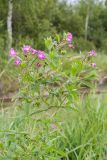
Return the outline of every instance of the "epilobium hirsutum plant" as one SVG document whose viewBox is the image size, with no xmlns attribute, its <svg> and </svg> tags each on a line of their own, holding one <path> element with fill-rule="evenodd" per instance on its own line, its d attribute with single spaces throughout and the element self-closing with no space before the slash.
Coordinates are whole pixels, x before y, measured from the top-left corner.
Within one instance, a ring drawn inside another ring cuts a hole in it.
<svg viewBox="0 0 107 160">
<path fill-rule="evenodd" d="M 35 110 L 39 107 L 40 110 L 40 107 L 43 111 L 54 107 L 57 108 L 70 108 L 74 107 L 78 104 L 79 96 L 79 91 L 81 87 L 86 86 L 90 87 L 92 81 L 95 77 L 95 69 L 96 65 L 93 61 L 93 59 L 96 55 L 96 52 L 93 50 L 87 53 L 79 55 L 72 55 L 71 52 L 75 47 L 74 45 L 73 47 L 73 38 L 72 33 L 66 33 L 68 34 L 64 34 L 62 38 L 58 35 L 57 34 L 54 40 L 50 37 L 46 39 L 45 40 L 45 44 L 46 48 L 44 52 L 38 49 L 33 48 L 32 46 L 28 45 L 23 46 L 22 50 L 20 53 L 15 51 L 12 47 L 8 54 L 13 58 L 15 66 L 16 65 L 17 65 L 19 73 L 19 81 L 20 87 L 19 92 L 23 102 L 29 104 L 29 106 L 34 106 Z"/>
</svg>

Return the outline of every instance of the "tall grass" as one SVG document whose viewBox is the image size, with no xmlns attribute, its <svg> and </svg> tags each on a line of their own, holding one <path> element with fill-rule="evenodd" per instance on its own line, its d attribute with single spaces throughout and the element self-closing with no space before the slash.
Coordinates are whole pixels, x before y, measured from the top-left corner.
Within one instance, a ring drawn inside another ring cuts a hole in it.
<svg viewBox="0 0 107 160">
<path fill-rule="evenodd" d="M 83 100 L 79 106 L 78 111 L 79 112 L 72 112 L 67 114 L 65 125 L 64 133 L 67 139 L 67 148 L 69 148 L 68 155 L 69 158 L 67 159 L 76 160 L 104 160 L 105 155 L 106 151 L 106 147 L 107 129 L 107 117 L 106 96 L 102 95 L 99 95 L 98 97 L 95 95 L 94 95 L 86 98 L 84 102 Z"/>
<path fill-rule="evenodd" d="M 55 110 L 50 111 L 31 116 L 28 116 L 28 113 L 32 112 L 33 108 L 29 108 L 29 106 L 25 106 L 25 108 L 19 104 L 16 108 L 17 102 L 9 108 L 1 109 L 0 112 L 0 160 L 106 160 L 107 152 L 107 120 L 107 103 L 106 101 L 107 95 L 102 94 L 97 96 L 93 95 L 88 96 L 79 102 L 78 108 L 73 110 L 71 109 L 66 110 L 62 109 L 58 112 Z M 54 127 L 50 126 L 50 122 L 56 126 Z M 28 110 L 27 112 L 26 107 Z"/>
<path fill-rule="evenodd" d="M 107 54 L 104 54 L 103 51 L 100 53 L 99 52 L 96 58 L 97 67 L 98 67 L 101 72 L 102 72 L 102 71 L 106 73 L 107 71 Z"/>
</svg>

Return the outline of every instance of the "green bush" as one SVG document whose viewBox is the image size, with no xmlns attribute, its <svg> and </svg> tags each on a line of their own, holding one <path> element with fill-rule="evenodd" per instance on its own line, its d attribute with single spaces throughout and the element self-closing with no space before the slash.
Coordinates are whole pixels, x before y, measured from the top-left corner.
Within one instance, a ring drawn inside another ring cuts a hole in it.
<svg viewBox="0 0 107 160">
<path fill-rule="evenodd" d="M 74 38 L 74 45 L 76 50 L 79 51 L 88 51 L 92 49 L 95 49 L 95 46 L 93 42 L 86 40 L 82 38 Z"/>
</svg>

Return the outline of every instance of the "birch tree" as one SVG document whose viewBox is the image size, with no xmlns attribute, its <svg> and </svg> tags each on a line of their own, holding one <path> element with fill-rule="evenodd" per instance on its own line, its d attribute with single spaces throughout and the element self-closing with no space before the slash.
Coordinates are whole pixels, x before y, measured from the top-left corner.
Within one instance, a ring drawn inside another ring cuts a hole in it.
<svg viewBox="0 0 107 160">
<path fill-rule="evenodd" d="M 85 23 L 85 40 L 87 40 L 88 33 L 88 29 L 89 19 L 89 7 L 88 5 L 87 11 Z"/>
<path fill-rule="evenodd" d="M 9 50 L 11 48 L 12 44 L 12 19 L 13 5 L 13 1 L 12 0 L 8 0 L 8 9 L 7 22 L 7 50 Z"/>
</svg>

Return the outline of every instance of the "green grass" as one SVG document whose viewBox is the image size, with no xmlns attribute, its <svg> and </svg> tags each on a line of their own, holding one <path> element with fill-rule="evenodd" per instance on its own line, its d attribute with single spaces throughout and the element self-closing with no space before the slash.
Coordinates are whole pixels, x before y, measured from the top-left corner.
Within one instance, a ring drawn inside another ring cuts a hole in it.
<svg viewBox="0 0 107 160">
<path fill-rule="evenodd" d="M 73 110 L 73 109 L 69 110 L 61 109 L 58 111 L 54 110 L 38 114 L 32 116 L 28 116 L 35 108 L 25 108 L 29 106 L 21 107 L 23 106 L 16 107 L 18 102 L 9 108 L 1 109 L 0 114 L 0 160 L 33 160 L 31 159 L 38 160 L 42 159 L 47 160 L 102 160 L 106 160 L 107 130 L 107 112 L 106 101 L 107 95 L 102 94 L 97 96 L 93 95 L 88 96 L 79 102 L 78 108 Z M 54 129 L 49 125 L 54 123 L 58 127 Z M 56 116 L 52 116 L 55 112 Z"/>
<path fill-rule="evenodd" d="M 103 54 L 103 51 L 102 53 L 98 53 L 98 54 L 95 60 L 97 64 L 98 69 L 99 67 L 100 72 L 107 73 L 107 54 Z"/>
<path fill-rule="evenodd" d="M 80 160 L 103 160 L 104 159 L 104 155 L 106 151 L 106 147 L 107 129 L 107 114 L 106 101 L 107 95 L 99 95 L 98 97 L 95 95 L 94 95 L 87 97 L 84 101 L 83 100 L 79 106 L 78 111 L 79 112 L 75 112 L 67 114 L 65 126 L 65 135 L 67 138 L 67 140 L 69 148 L 69 155 L 70 159 L 77 160 L 77 159 Z"/>
</svg>

